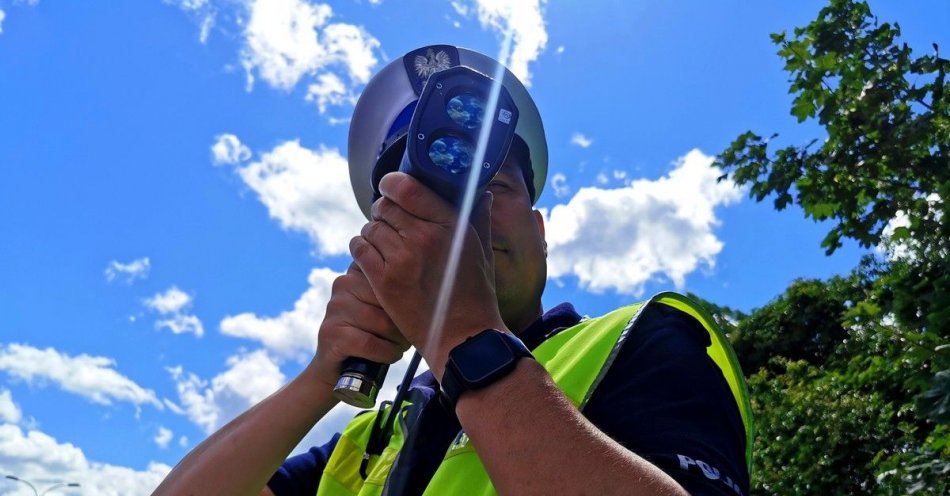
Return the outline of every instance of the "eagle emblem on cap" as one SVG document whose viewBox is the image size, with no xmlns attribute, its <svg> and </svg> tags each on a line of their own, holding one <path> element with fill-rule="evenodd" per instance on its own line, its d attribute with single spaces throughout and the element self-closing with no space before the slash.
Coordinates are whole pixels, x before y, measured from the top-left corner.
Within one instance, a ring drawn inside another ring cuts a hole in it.
<svg viewBox="0 0 950 496">
<path fill-rule="evenodd" d="M 451 58 L 445 51 L 441 50 L 435 52 L 429 47 L 425 56 L 421 55 L 416 55 L 414 61 L 414 67 L 419 77 L 426 80 L 431 75 L 451 67 Z"/>
</svg>

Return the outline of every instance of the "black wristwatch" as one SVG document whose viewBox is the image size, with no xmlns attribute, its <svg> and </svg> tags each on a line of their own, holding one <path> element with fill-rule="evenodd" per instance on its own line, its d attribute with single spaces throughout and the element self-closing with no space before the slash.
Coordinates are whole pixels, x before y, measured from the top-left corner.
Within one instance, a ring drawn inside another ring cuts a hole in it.
<svg viewBox="0 0 950 496">
<path fill-rule="evenodd" d="M 442 396 L 453 410 L 460 396 L 467 391 L 484 388 L 509 374 L 515 367 L 520 359 L 526 357 L 533 357 L 525 345 L 513 335 L 493 329 L 488 329 L 468 338 L 449 352 L 449 357 L 443 375 L 441 383 Z"/>
</svg>

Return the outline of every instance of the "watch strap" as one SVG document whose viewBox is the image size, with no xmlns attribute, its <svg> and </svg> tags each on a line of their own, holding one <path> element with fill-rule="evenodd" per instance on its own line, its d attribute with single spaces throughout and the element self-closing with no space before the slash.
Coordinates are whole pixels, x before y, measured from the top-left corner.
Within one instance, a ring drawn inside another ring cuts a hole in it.
<svg viewBox="0 0 950 496">
<path fill-rule="evenodd" d="M 442 396 L 453 411 L 460 396 L 470 390 L 482 389 L 508 375 L 516 366 L 518 361 L 522 358 L 533 356 L 521 340 L 511 334 L 494 329 L 486 329 L 475 335 L 471 336 L 450 351 L 449 358 L 444 371 L 441 383 Z M 474 353 L 484 355 L 486 360 L 490 360 L 497 363 L 490 372 L 474 381 L 468 378 L 467 362 L 459 357 L 470 356 Z"/>
</svg>

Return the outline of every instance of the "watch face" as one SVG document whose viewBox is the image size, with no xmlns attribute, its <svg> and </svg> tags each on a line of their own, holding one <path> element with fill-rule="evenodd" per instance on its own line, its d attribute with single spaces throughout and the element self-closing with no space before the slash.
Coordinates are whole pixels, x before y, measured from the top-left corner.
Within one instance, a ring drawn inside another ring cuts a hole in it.
<svg viewBox="0 0 950 496">
<path fill-rule="evenodd" d="M 512 363 L 512 354 L 501 337 L 494 333 L 484 333 L 474 337 L 469 343 L 452 353 L 450 359 L 454 364 L 456 369 L 465 381 L 471 384 L 477 384 L 481 381 L 488 378 L 498 370 Z"/>
</svg>

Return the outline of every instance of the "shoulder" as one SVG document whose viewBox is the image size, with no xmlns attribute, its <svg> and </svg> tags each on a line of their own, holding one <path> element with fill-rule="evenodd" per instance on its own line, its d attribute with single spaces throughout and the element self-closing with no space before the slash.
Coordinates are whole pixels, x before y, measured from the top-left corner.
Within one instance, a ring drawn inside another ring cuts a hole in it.
<svg viewBox="0 0 950 496">
<path fill-rule="evenodd" d="M 725 378 L 706 350 L 711 344 L 709 334 L 699 322 L 688 314 L 664 304 L 652 303 L 642 310 L 602 381 L 594 392 L 584 412 L 595 425 L 629 449 L 657 464 L 692 492 L 727 489 L 744 493 L 748 487 L 748 476 L 745 464 L 745 432 L 740 413 Z"/>
</svg>

